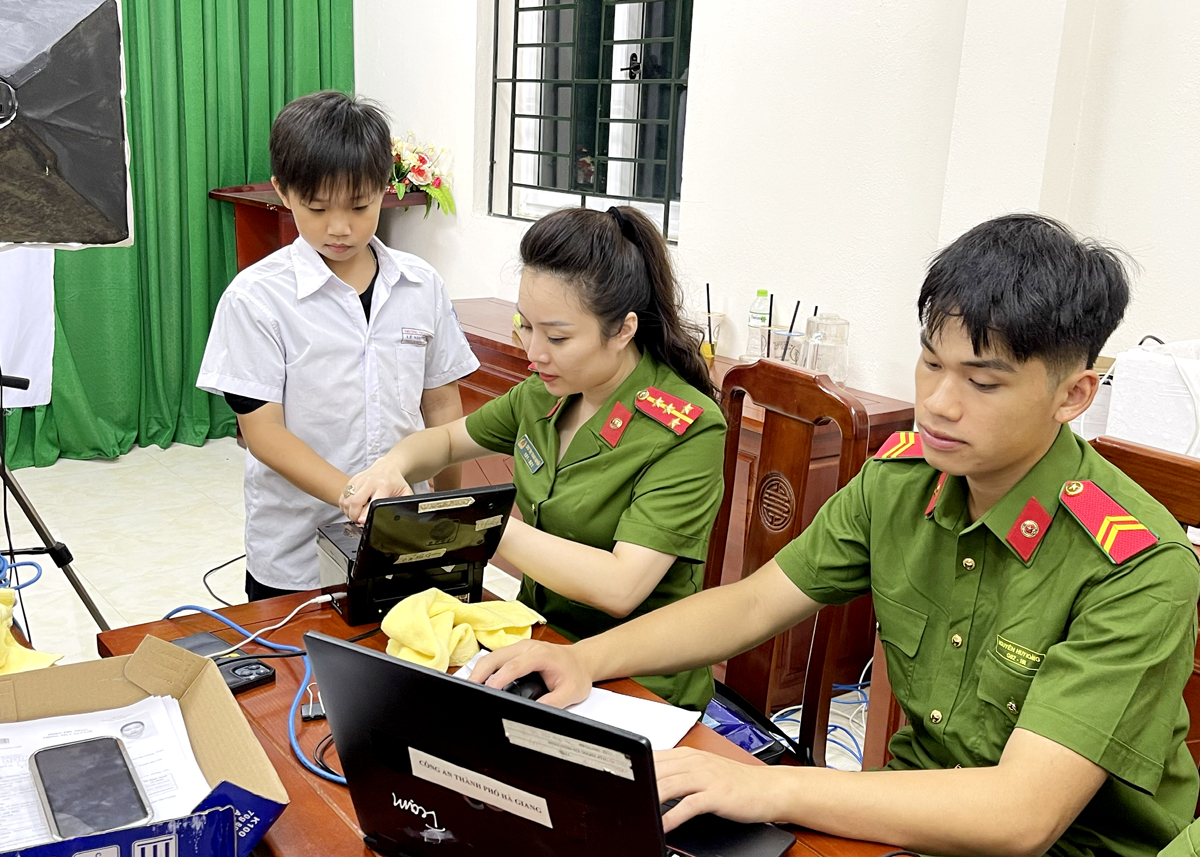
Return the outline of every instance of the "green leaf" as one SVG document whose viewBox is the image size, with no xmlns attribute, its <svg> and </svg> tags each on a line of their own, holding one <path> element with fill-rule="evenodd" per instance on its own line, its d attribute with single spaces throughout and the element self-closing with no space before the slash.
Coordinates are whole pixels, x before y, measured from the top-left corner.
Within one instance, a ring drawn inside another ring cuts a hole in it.
<svg viewBox="0 0 1200 857">
<path fill-rule="evenodd" d="M 436 188 L 431 185 L 426 187 L 426 191 L 430 198 L 437 202 L 445 215 L 456 214 L 455 206 L 452 194 L 448 186 L 445 184 Z"/>
<path fill-rule="evenodd" d="M 393 181 L 392 186 L 395 191 L 398 200 L 402 200 L 406 190 L 405 185 L 397 181 Z"/>
</svg>

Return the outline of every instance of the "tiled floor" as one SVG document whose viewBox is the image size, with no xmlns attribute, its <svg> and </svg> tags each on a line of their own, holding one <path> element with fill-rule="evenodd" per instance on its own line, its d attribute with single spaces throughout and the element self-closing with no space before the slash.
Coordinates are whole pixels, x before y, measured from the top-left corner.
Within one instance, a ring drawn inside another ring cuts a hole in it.
<svg viewBox="0 0 1200 857">
<path fill-rule="evenodd" d="M 53 536 L 67 545 L 75 557 L 72 566 L 109 624 L 116 627 L 159 619 L 176 606 L 192 604 L 213 608 L 221 606 L 202 586 L 203 573 L 242 554 L 244 518 L 242 479 L 245 452 L 230 438 L 210 441 L 200 448 L 177 444 L 167 448 L 136 448 L 115 461 L 78 461 L 62 459 L 49 468 L 24 468 L 14 474 Z M 22 592 L 28 630 L 37 650 L 64 654 L 63 663 L 97 658 L 95 638 L 98 629 L 60 569 L 44 556 L 35 558 L 43 567 L 43 577 Z M 209 583 L 220 597 L 234 604 L 244 601 L 244 561 L 239 560 L 212 574 Z M 40 545 L 40 541 L 10 495 L 7 507 L 14 543 L 18 548 Z M 515 595 L 515 581 L 490 568 L 486 585 L 506 598 Z"/>
</svg>

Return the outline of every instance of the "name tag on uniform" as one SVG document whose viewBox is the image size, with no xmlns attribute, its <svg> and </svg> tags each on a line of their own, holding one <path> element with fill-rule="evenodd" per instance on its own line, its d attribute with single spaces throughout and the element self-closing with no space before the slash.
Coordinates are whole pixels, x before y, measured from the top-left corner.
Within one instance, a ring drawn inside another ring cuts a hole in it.
<svg viewBox="0 0 1200 857">
<path fill-rule="evenodd" d="M 516 446 L 519 454 L 529 468 L 531 473 L 535 473 L 543 466 L 544 461 L 528 437 L 528 435 L 523 435 L 517 442 Z"/>
<path fill-rule="evenodd" d="M 420 329 L 402 328 L 402 341 L 409 344 L 424 345 L 433 334 Z"/>
</svg>

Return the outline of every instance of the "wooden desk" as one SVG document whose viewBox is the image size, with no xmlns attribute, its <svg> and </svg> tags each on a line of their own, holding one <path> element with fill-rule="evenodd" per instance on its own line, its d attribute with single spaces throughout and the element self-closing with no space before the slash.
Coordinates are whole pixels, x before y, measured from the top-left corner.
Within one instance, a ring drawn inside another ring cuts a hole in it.
<svg viewBox="0 0 1200 857">
<path fill-rule="evenodd" d="M 511 324 L 516 304 L 496 298 L 455 300 L 454 305 L 461 327 L 482 366 L 459 383 L 465 413 L 471 413 L 487 401 L 498 396 L 529 376 L 529 360 Z M 735 483 L 725 489 L 733 492 L 733 505 L 721 583 L 734 582 L 741 577 L 748 505 L 747 489 L 755 477 L 760 452 L 763 410 L 748 402 L 739 445 L 739 463 Z M 836 486 L 840 435 L 835 425 L 818 426 L 814 434 L 812 460 L 809 471 L 809 487 L 801 517 L 806 527 Z M 855 681 L 872 652 L 875 618 L 868 598 L 853 603 L 840 644 L 836 678 L 845 684 Z M 870 424 L 868 454 L 873 454 L 894 431 L 911 430 L 914 417 L 913 404 L 858 390 L 849 390 L 866 408 Z M 776 709 L 801 703 L 813 627 L 810 623 L 791 633 L 785 651 L 780 684 L 772 699 Z M 468 487 L 511 480 L 511 456 L 494 456 L 463 466 L 463 485 Z M 715 358 L 712 376 L 718 387 L 736 360 L 720 356 Z M 519 571 L 502 562 L 496 564 L 519 577 Z"/>
<path fill-rule="evenodd" d="M 293 214 L 282 204 L 270 181 L 215 189 L 209 192 L 209 198 L 234 203 L 237 266 L 239 271 L 295 240 L 298 236 Z M 407 192 L 401 201 L 394 193 L 389 192 L 384 195 L 383 208 L 422 206 L 427 204 L 427 194 L 423 192 Z"/>
<path fill-rule="evenodd" d="M 255 852 L 292 857 L 370 857 L 375 853 L 363 844 L 348 789 L 307 772 L 293 756 L 288 740 L 287 713 L 305 671 L 300 658 L 272 659 L 276 682 L 239 694 L 237 700 L 289 793 L 291 803 Z M 131 653 L 147 634 L 168 640 L 207 630 L 234 644 L 241 638 L 207 614 L 194 614 L 99 633 L 98 650 L 102 658 Z M 329 605 L 316 605 L 305 609 L 289 624 L 269 636 L 273 642 L 299 646 L 304 632 L 312 629 L 345 639 L 370 630 L 371 626 L 349 627 Z M 790 857 L 877 857 L 891 849 L 883 845 L 847 840 L 796 829 L 797 844 L 789 852 Z M 222 613 L 251 632 L 273 625 L 317 592 L 308 592 L 222 609 Z M 762 763 L 699 723 L 691 729 L 681 744 L 710 751 L 751 764 Z M 318 741 L 330 731 L 324 720 L 297 724 L 300 746 L 310 755 Z M 653 700 L 654 695 L 630 679 L 604 683 L 609 689 Z M 383 651 L 387 638 L 380 634 L 362 641 L 361 645 Z M 534 630 L 536 638 L 562 640 L 543 626 Z M 339 768 L 335 750 L 326 757 L 333 767 Z"/>
</svg>

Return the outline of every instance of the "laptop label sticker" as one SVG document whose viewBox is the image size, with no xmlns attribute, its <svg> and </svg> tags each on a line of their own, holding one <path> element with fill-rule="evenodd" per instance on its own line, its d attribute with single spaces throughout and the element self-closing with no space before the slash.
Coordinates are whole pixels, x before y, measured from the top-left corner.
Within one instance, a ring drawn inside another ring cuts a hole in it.
<svg viewBox="0 0 1200 857">
<path fill-rule="evenodd" d="M 477 521 L 475 527 L 476 531 L 480 531 L 492 528 L 500 525 L 503 521 L 503 514 L 490 517 Z"/>
<path fill-rule="evenodd" d="M 547 802 L 544 798 L 514 787 L 492 778 L 437 758 L 409 746 L 410 760 L 414 776 L 511 813 L 549 828 L 553 829 Z"/>
<path fill-rule="evenodd" d="M 418 513 L 420 514 L 432 511 L 468 507 L 475 502 L 475 497 L 463 497 L 424 502 L 418 504 Z"/>
<path fill-rule="evenodd" d="M 400 564 L 438 558 L 442 556 L 446 553 L 446 549 L 442 548 L 398 556 L 395 560 L 393 564 Z"/>
<path fill-rule="evenodd" d="M 506 735 L 512 744 L 570 762 L 615 775 L 631 781 L 635 779 L 630 758 L 627 754 L 518 722 L 504 719 L 503 723 Z"/>
</svg>

